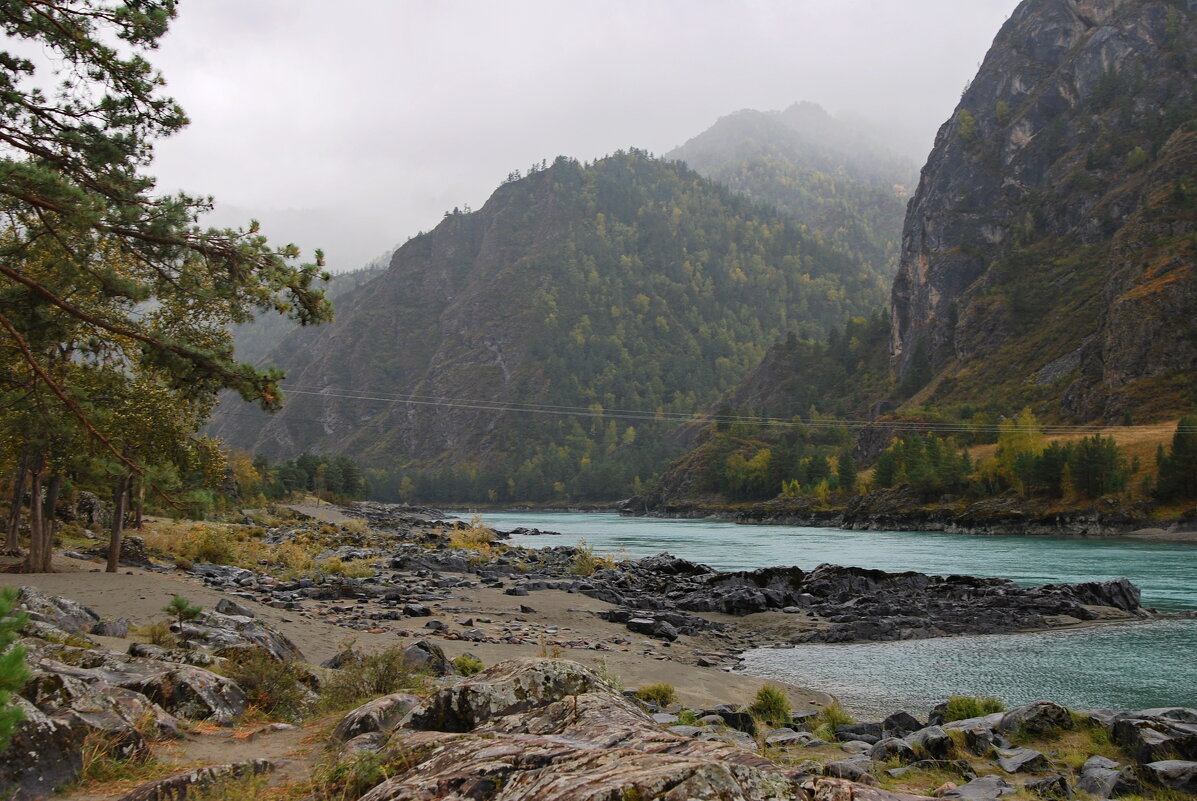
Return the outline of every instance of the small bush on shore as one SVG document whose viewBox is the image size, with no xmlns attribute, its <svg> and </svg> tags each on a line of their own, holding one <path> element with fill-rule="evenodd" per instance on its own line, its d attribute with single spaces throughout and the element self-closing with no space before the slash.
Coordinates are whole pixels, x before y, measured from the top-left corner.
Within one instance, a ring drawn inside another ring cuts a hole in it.
<svg viewBox="0 0 1197 801">
<path fill-rule="evenodd" d="M 177 643 L 177 639 L 167 622 L 160 620 L 155 620 L 135 629 L 135 633 L 145 638 L 150 644 L 166 648 L 173 648 Z"/>
<path fill-rule="evenodd" d="M 655 684 L 647 685 L 637 690 L 636 694 L 637 698 L 648 703 L 652 703 L 663 709 L 677 702 L 677 694 L 674 686 L 667 683 L 657 683 Z"/>
<path fill-rule="evenodd" d="M 776 728 L 789 725 L 791 721 L 791 703 L 782 689 L 774 685 L 766 684 L 759 689 L 752 704 L 749 708 L 749 712 L 758 719 Z"/>
<path fill-rule="evenodd" d="M 605 660 L 600 660 L 593 668 L 594 673 L 616 691 L 621 692 L 625 689 L 625 685 L 621 677 L 612 670 Z"/>
<path fill-rule="evenodd" d="M 428 692 L 429 678 L 425 672 L 414 668 L 406 659 L 400 644 L 377 653 L 370 654 L 354 651 L 352 655 L 333 676 L 324 682 L 321 690 L 320 707 L 325 711 L 331 712 L 349 709 L 380 696 L 402 691 L 419 693 Z"/>
<path fill-rule="evenodd" d="M 836 727 L 842 725 L 851 725 L 857 721 L 846 711 L 838 701 L 833 701 L 810 720 L 810 726 L 812 734 L 821 739 L 833 743 L 836 739 Z"/>
<path fill-rule="evenodd" d="M 461 654 L 452 661 L 453 666 L 461 676 L 471 676 L 483 670 L 485 666 L 481 659 L 471 654 Z"/>
<path fill-rule="evenodd" d="M 541 638 L 539 642 L 538 656 L 541 658 L 558 659 L 564 657 L 564 649 L 559 645 L 555 643 L 550 643 Z"/>
<path fill-rule="evenodd" d="M 1005 705 L 1000 699 L 993 697 L 971 696 L 950 696 L 946 703 L 944 718 L 945 722 L 969 719 L 1005 711 Z"/>
<path fill-rule="evenodd" d="M 342 527 L 347 533 L 360 535 L 368 532 L 369 528 L 368 521 L 360 518 L 353 518 L 342 523 Z"/>
<path fill-rule="evenodd" d="M 615 563 L 610 559 L 595 554 L 593 548 L 582 538 L 576 546 L 576 552 L 569 571 L 574 575 L 587 576 L 593 575 L 597 570 L 615 567 Z"/>
<path fill-rule="evenodd" d="M 484 525 L 480 516 L 475 515 L 471 520 L 468 528 L 459 528 L 450 532 L 450 547 L 456 549 L 478 551 L 482 553 L 490 553 L 492 549 L 492 543 L 495 538 L 495 532 Z"/>
<path fill-rule="evenodd" d="M 311 676 L 306 668 L 294 661 L 278 662 L 262 649 L 254 649 L 237 655 L 222 668 L 221 672 L 240 686 L 245 693 L 250 704 L 272 718 L 295 722 L 302 720 L 309 711 L 313 700 L 313 695 L 307 684 Z"/>
</svg>

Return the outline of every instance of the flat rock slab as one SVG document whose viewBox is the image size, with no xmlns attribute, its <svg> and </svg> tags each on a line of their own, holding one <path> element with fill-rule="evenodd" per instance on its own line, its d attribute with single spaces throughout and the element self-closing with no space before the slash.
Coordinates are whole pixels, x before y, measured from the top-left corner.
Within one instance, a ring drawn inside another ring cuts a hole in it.
<svg viewBox="0 0 1197 801">
<path fill-rule="evenodd" d="M 1171 760 L 1163 760 L 1147 764 L 1145 767 L 1154 781 L 1164 786 L 1187 793 L 1197 794 L 1197 761 Z"/>
<path fill-rule="evenodd" d="M 202 790 L 220 781 L 273 772 L 278 767 L 278 763 L 267 760 L 254 760 L 245 762 L 207 767 L 178 773 L 140 786 L 121 797 L 117 801 L 173 801 L 186 798 L 190 791 Z"/>
<path fill-rule="evenodd" d="M 1032 749 L 1020 748 L 1011 751 L 999 752 L 1001 755 L 998 761 L 1000 767 L 1008 773 L 1033 773 L 1047 770 L 1050 766 L 1048 760 L 1042 753 Z"/>
<path fill-rule="evenodd" d="M 1014 794 L 1017 790 L 1003 779 L 998 776 L 991 775 L 974 779 L 965 785 L 950 789 L 943 794 L 943 798 L 960 799 L 964 801 L 995 801 L 1006 795 Z"/>
</svg>

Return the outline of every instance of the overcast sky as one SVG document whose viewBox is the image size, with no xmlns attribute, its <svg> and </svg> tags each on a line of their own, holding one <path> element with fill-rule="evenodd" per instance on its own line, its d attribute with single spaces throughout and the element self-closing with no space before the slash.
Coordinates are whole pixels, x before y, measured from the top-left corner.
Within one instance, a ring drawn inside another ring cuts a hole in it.
<svg viewBox="0 0 1197 801">
<path fill-rule="evenodd" d="M 691 0 L 342 0 L 197 0 L 185 3 L 153 61 L 193 121 L 187 130 L 159 145 L 156 167 L 161 190 L 215 195 L 225 224 L 258 217 L 270 239 L 326 249 L 332 271 L 351 269 L 438 222 L 445 210 L 465 204 L 478 208 L 511 170 L 563 154 L 586 160 L 632 145 L 660 154 L 701 132 L 719 117 L 741 108 L 780 109 L 802 99 L 818 102 L 834 114 L 866 115 L 894 133 L 895 148 L 922 158 L 1017 0 L 767 0 L 759 2 Z"/>
</svg>

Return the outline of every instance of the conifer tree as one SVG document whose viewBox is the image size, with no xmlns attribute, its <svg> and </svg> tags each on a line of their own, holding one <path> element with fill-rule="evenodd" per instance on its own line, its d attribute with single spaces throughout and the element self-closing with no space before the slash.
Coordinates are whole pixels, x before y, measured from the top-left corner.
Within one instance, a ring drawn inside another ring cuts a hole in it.
<svg viewBox="0 0 1197 801">
<path fill-rule="evenodd" d="M 1162 446 L 1157 453 L 1159 476 L 1156 489 L 1156 496 L 1160 499 L 1166 501 L 1197 499 L 1197 415 L 1189 415 L 1181 419 L 1174 434 L 1170 449 L 1165 452 Z"/>
<path fill-rule="evenodd" d="M 13 731 L 22 719 L 21 709 L 11 703 L 11 696 L 19 690 L 29 676 L 25 663 L 25 649 L 13 644 L 25 622 L 25 616 L 12 613 L 17 594 L 16 588 L 6 587 L 0 593 L 0 753 L 8 746 Z"/>
</svg>

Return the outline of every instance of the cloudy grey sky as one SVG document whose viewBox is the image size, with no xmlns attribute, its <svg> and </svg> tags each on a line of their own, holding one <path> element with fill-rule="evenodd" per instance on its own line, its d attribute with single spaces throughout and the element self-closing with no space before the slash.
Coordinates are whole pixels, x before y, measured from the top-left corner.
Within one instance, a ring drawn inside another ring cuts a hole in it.
<svg viewBox="0 0 1197 801">
<path fill-rule="evenodd" d="M 800 100 L 817 101 L 833 113 L 864 115 L 893 133 L 896 148 L 923 157 L 1016 0 L 506 0 L 197 0 L 185 3 L 154 61 L 193 121 L 187 130 L 159 146 L 156 167 L 161 189 L 215 195 L 225 224 L 258 217 L 272 240 L 326 249 L 332 271 L 352 269 L 417 232 L 433 227 L 446 209 L 467 203 L 477 209 L 509 171 L 562 154 L 586 160 L 632 145 L 661 154 L 705 129 L 721 116 L 741 108 L 780 109 Z"/>
</svg>

